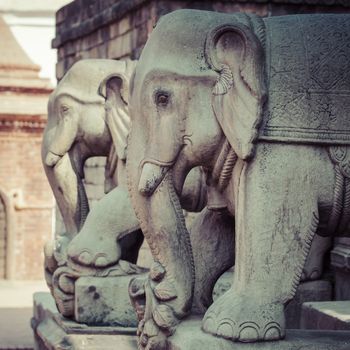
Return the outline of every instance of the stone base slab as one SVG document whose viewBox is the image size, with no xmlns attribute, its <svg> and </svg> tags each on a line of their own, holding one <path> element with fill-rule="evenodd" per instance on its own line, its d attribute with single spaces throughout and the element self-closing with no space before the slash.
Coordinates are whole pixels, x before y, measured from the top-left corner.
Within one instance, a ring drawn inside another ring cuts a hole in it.
<svg viewBox="0 0 350 350">
<path fill-rule="evenodd" d="M 169 350 L 212 350 L 216 349 L 225 350 L 350 350 L 350 332 L 340 331 L 317 331 L 295 330 L 288 330 L 285 340 L 272 342 L 248 343 L 236 343 L 204 333 L 200 328 L 202 322 L 198 319 L 191 319 L 185 321 L 180 324 L 175 333 L 170 339 L 170 343 Z"/>
<path fill-rule="evenodd" d="M 35 341 L 35 350 L 137 350 L 136 330 L 132 328 L 114 327 L 96 327 L 80 324 L 63 318 L 58 312 L 49 293 L 35 293 L 34 298 L 34 316 L 32 322 Z M 169 338 L 169 346 L 167 350 L 213 350 L 217 349 L 224 350 L 350 350 L 350 332 L 342 331 L 327 331 L 289 330 L 284 341 L 245 344 L 233 342 L 204 333 L 201 329 L 201 318 L 191 318 L 182 322 L 178 327 L 174 335 Z"/>
<path fill-rule="evenodd" d="M 35 350 L 113 350 L 117 349 L 124 350 L 137 350 L 136 328 L 130 327 L 119 327 L 89 326 L 85 324 L 80 324 L 63 317 L 59 313 L 56 307 L 53 299 L 50 293 L 34 293 L 34 316 L 31 323 L 34 332 L 35 346 Z"/>
</svg>

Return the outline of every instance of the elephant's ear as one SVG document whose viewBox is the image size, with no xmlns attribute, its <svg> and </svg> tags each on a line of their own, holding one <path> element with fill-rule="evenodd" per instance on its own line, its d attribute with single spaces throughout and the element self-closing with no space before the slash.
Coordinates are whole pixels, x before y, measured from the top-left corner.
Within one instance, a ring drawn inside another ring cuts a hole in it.
<svg viewBox="0 0 350 350">
<path fill-rule="evenodd" d="M 240 158 L 246 160 L 252 157 L 254 153 L 254 144 L 258 135 L 258 130 L 262 117 L 262 112 L 266 94 L 264 71 L 264 52 L 261 43 L 250 28 L 242 24 L 233 25 L 229 24 L 220 26 L 208 33 L 205 46 L 205 53 L 208 64 L 219 74 L 213 90 L 212 104 L 215 115 L 232 147 Z"/>
<path fill-rule="evenodd" d="M 129 95 L 129 79 L 123 74 L 116 73 L 107 77 L 100 85 L 100 93 L 106 100 L 105 108 L 106 110 L 106 122 L 109 128 L 113 141 L 117 157 L 120 159 L 125 160 L 126 158 L 127 138 L 130 130 L 131 124 L 128 107 Z"/>
</svg>

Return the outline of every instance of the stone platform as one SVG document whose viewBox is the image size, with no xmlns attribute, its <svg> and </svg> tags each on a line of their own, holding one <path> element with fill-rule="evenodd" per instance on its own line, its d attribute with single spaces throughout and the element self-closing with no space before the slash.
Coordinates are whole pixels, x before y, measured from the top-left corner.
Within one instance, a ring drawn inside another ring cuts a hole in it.
<svg viewBox="0 0 350 350">
<path fill-rule="evenodd" d="M 339 301 L 317 302 L 312 302 L 304 303 L 302 307 L 301 326 L 302 329 L 327 330 L 345 330 L 350 331 L 350 300 L 346 301 Z"/>
<path fill-rule="evenodd" d="M 35 350 L 42 350 L 131 350 L 137 350 L 137 339 L 135 335 L 135 328 L 112 327 L 95 327 L 77 323 L 63 318 L 58 312 L 49 293 L 37 293 L 34 297 L 34 316 L 32 322 L 35 338 Z M 350 350 L 350 332 L 344 331 L 321 331 L 299 330 L 288 330 L 286 339 L 284 341 L 248 344 L 236 343 L 209 335 L 201 331 L 200 327 L 201 323 L 199 318 L 194 318 L 183 321 L 169 341 L 169 350 L 211 350 L 215 349 L 226 350 Z"/>
</svg>

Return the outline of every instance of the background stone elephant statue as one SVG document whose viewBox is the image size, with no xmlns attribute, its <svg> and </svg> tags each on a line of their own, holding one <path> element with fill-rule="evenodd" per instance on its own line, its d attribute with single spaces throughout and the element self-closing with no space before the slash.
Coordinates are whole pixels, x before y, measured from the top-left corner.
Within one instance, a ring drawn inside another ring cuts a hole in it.
<svg viewBox="0 0 350 350">
<path fill-rule="evenodd" d="M 132 61 L 98 60 L 80 60 L 71 68 L 60 82 L 50 97 L 48 108 L 48 123 L 44 133 L 42 152 L 44 168 L 53 191 L 66 227 L 69 246 L 69 256 L 73 262 L 84 266 L 103 267 L 116 263 L 119 258 L 136 263 L 139 248 L 143 240 L 139 225 L 128 199 L 125 176 L 126 142 L 130 126 L 130 120 L 127 108 L 129 78 L 136 64 Z M 101 199 L 89 214 L 89 206 L 83 183 L 84 175 L 83 167 L 86 159 L 95 156 L 108 156 L 106 171 L 106 196 Z M 106 89 L 105 79 L 113 77 L 110 81 L 111 88 Z"/>
<path fill-rule="evenodd" d="M 130 127 L 130 120 L 128 108 L 129 88 L 130 77 L 135 67 L 135 62 L 98 59 L 78 61 L 66 74 L 50 97 L 48 121 L 42 146 L 42 155 L 44 167 L 51 186 L 63 217 L 67 232 L 55 238 L 54 244 L 48 244 L 45 248 L 47 282 L 53 291 L 61 312 L 66 316 L 71 316 L 74 310 L 74 282 L 79 276 L 115 274 L 115 266 L 121 258 L 135 265 L 143 236 L 131 205 L 126 187 L 125 163 L 127 155 L 126 142 Z M 83 168 L 85 160 L 93 156 L 107 156 L 105 190 L 106 194 L 90 211 L 83 183 L 84 175 Z M 206 197 L 205 185 L 202 180 L 202 173 L 198 167 L 188 177 L 182 200 L 183 207 L 192 211 L 198 211 L 205 205 Z M 123 265 L 122 273 L 136 273 L 142 271 L 138 267 Z M 113 266 L 112 272 L 108 271 Z"/>
<path fill-rule="evenodd" d="M 180 319 L 189 313 L 194 296 L 195 280 L 207 271 L 220 267 L 220 263 L 211 264 L 214 254 L 206 254 L 204 242 L 202 255 L 195 257 L 179 203 L 179 199 L 187 173 L 194 167 L 201 165 L 206 169 L 208 189 L 208 206 L 230 213 L 235 236 L 235 270 L 233 287 L 210 306 L 203 320 L 203 330 L 217 336 L 244 342 L 282 339 L 285 334 L 284 305 L 294 296 L 314 237 L 349 234 L 349 190 L 350 98 L 350 74 L 347 67 L 350 55 L 350 17 L 345 15 L 284 16 L 263 19 L 246 14 L 223 14 L 203 11 L 181 10 L 164 16 L 155 27 L 140 57 L 132 84 L 132 128 L 129 138 L 127 168 L 130 195 L 138 218 L 155 260 L 145 287 L 146 307 L 139 329 L 141 349 L 166 349 L 166 336 L 171 335 Z M 211 237 L 207 251 L 219 251 L 220 259 L 225 260 L 234 254 L 227 236 L 216 241 Z M 131 295 L 140 286 L 130 284 Z M 321 245 L 329 246 L 329 238 L 325 238 Z M 207 226 L 201 226 L 203 232 L 211 229 Z"/>
</svg>

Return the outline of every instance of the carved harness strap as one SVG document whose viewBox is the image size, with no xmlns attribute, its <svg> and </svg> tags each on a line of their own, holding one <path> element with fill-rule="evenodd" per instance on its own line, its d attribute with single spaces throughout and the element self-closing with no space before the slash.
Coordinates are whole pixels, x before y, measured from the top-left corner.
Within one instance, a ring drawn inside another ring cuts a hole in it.
<svg viewBox="0 0 350 350">
<path fill-rule="evenodd" d="M 343 235 L 348 228 L 350 220 L 350 155 L 349 148 L 345 146 L 333 146 L 329 148 L 329 154 L 330 158 L 335 165 L 335 182 L 332 209 L 329 221 L 327 227 L 328 234 Z"/>
<path fill-rule="evenodd" d="M 232 148 L 227 139 L 225 139 L 222 147 L 211 174 L 207 173 L 208 193 L 208 201 L 207 208 L 210 210 L 218 210 L 225 209 L 227 205 L 222 193 L 228 185 L 232 177 L 232 172 L 237 160 L 237 155 Z"/>
</svg>

